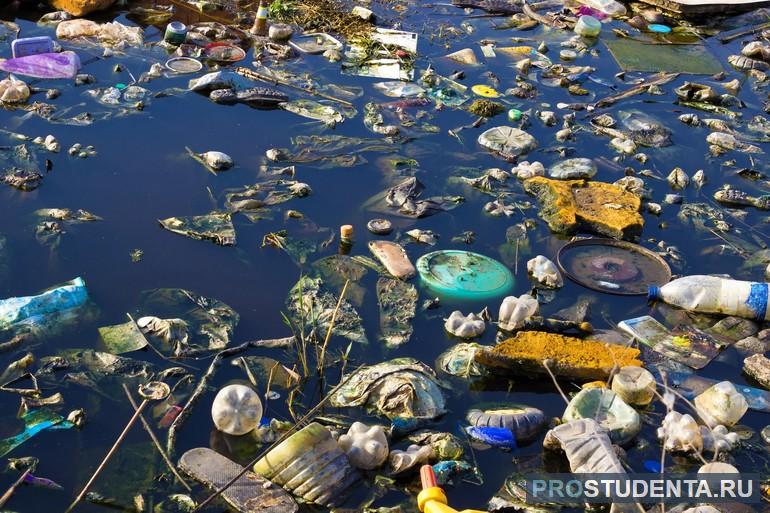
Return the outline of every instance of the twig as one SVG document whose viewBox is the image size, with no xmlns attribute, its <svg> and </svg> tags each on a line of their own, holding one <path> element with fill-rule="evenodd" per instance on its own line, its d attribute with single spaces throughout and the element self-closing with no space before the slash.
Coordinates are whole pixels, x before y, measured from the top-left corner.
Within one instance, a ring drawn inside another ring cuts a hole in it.
<svg viewBox="0 0 770 513">
<path fill-rule="evenodd" d="M 8 341 L 0 343 L 0 353 L 6 352 L 15 349 L 25 341 L 32 338 L 30 334 L 24 333 L 15 336 Z"/>
<path fill-rule="evenodd" d="M 0 507 L 4 506 L 14 493 L 16 489 L 26 478 L 31 472 L 31 468 L 28 468 L 8 489 L 0 498 Z"/>
<path fill-rule="evenodd" d="M 318 363 L 318 368 L 319 372 L 322 372 L 324 367 L 326 350 L 331 336 L 338 312 L 341 306 L 349 283 L 349 279 L 347 279 L 340 294 L 329 325 L 327 331 L 322 347 Z"/>
<path fill-rule="evenodd" d="M 516 240 L 515 254 L 515 258 L 514 275 L 517 275 L 518 268 L 519 248 L 519 239 Z"/>
<path fill-rule="evenodd" d="M 139 419 L 164 461 L 173 474 L 187 491 L 191 493 L 192 489 L 178 472 L 175 467 L 166 454 L 151 427 L 142 415 L 140 414 Z M 136 412 L 138 410 L 138 406 L 125 383 L 123 383 L 122 386 L 130 404 Z"/>
<path fill-rule="evenodd" d="M 649 86 L 656 85 L 662 85 L 671 81 L 679 75 L 678 73 L 665 73 L 661 72 L 654 76 L 649 80 L 625 90 L 606 97 L 597 101 L 594 105 L 595 108 L 606 107 L 611 105 L 621 100 L 641 93 L 646 90 Z"/>
<path fill-rule="evenodd" d="M 548 361 L 546 358 L 542 363 L 544 367 L 553 381 L 555 386 L 560 394 L 567 405 L 571 402 L 569 400 L 559 385 L 554 374 L 553 374 L 548 365 Z"/>
<path fill-rule="evenodd" d="M 195 508 L 192 513 L 199 511 L 224 492 L 245 474 L 261 459 L 270 451 L 292 435 L 297 428 L 298 428 L 319 411 L 332 396 L 335 393 L 352 379 L 355 375 L 355 371 L 342 381 L 336 386 L 314 407 L 303 416 L 292 428 L 287 431 L 243 468 L 242 470 L 227 483 L 213 493 Z"/>
<path fill-rule="evenodd" d="M 253 80 L 257 80 L 281 85 L 313 95 L 343 104 L 349 107 L 355 106 L 350 102 L 332 96 L 314 89 L 301 87 L 275 77 L 271 77 L 243 67 L 237 67 L 234 71 L 239 74 Z"/>
<path fill-rule="evenodd" d="M 770 27 L 770 22 L 766 22 L 731 34 L 719 37 L 718 38 L 719 41 L 724 44 L 732 41 L 745 35 L 749 35 L 757 32 L 766 28 Z"/>
<path fill-rule="evenodd" d="M 64 513 L 68 513 L 73 510 L 82 500 L 86 495 L 90 488 L 104 469 L 123 441 L 132 427 L 143 411 L 152 400 L 158 400 L 162 398 L 156 394 L 147 396 L 135 411 L 133 415 L 126 425 L 123 430 L 90 478 L 81 490 L 75 499 L 70 505 Z M 165 385 L 164 398 L 168 395 L 170 388 Z"/>
</svg>

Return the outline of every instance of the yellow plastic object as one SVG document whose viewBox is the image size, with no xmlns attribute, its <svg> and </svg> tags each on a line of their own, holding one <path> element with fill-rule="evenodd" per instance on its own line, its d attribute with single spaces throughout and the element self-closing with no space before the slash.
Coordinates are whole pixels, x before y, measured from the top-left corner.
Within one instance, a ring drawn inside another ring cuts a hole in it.
<svg viewBox="0 0 770 513">
<path fill-rule="evenodd" d="M 447 498 L 442 488 L 436 485 L 435 475 L 430 465 L 424 465 L 420 471 L 423 489 L 418 495 L 417 499 L 419 511 L 423 513 L 486 513 L 483 511 L 466 509 L 459 512 L 447 504 Z"/>
<path fill-rule="evenodd" d="M 501 95 L 494 89 L 488 86 L 480 84 L 476 84 L 478 85 L 473 85 L 471 89 L 476 95 L 488 98 L 497 98 Z"/>
</svg>

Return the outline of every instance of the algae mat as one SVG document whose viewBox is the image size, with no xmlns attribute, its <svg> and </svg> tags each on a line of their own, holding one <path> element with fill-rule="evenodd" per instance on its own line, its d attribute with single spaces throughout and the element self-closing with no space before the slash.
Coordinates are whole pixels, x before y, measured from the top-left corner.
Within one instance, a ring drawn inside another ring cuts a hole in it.
<svg viewBox="0 0 770 513">
<path fill-rule="evenodd" d="M 612 39 L 603 41 L 623 71 L 654 72 L 670 72 L 694 74 L 712 75 L 723 71 L 721 64 L 704 46 L 698 44 L 686 45 L 647 44 L 631 39 Z"/>
</svg>

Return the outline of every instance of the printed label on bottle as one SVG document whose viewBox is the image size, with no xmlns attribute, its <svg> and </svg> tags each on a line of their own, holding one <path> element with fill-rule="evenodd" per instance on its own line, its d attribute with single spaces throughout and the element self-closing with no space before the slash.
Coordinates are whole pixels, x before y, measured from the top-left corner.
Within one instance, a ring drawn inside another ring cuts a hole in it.
<svg viewBox="0 0 770 513">
<path fill-rule="evenodd" d="M 768 283 L 751 283 L 749 295 L 746 300 L 746 305 L 754 312 L 756 320 L 764 320 L 767 312 L 768 302 Z"/>
<path fill-rule="evenodd" d="M 257 14 L 257 18 L 264 19 L 268 18 L 268 8 L 266 7 L 260 7 L 258 10 Z"/>
</svg>

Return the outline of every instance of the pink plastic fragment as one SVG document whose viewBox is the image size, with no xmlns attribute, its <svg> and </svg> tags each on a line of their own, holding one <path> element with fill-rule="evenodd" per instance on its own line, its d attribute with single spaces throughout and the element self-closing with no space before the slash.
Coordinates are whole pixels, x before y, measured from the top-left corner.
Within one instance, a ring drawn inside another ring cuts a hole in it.
<svg viewBox="0 0 770 513">
<path fill-rule="evenodd" d="M 577 14 L 580 16 L 585 15 L 592 16 L 601 21 L 602 20 L 607 18 L 609 16 L 603 12 L 585 5 L 581 5 L 578 10 Z"/>
<path fill-rule="evenodd" d="M 72 78 L 77 74 L 81 67 L 80 59 L 76 53 L 69 51 L 65 51 L 60 53 L 46 53 L 8 59 L 0 62 L 0 70 L 20 75 L 36 78 L 49 79 Z"/>
</svg>

